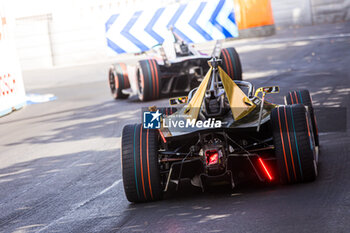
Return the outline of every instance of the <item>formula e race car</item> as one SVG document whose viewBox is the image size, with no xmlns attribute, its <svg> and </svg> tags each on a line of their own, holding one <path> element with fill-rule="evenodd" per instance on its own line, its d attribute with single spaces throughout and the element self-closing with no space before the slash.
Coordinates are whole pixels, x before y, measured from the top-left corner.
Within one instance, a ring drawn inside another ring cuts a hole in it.
<svg viewBox="0 0 350 233">
<path fill-rule="evenodd" d="M 136 66 L 127 65 L 123 63 L 113 64 L 110 68 L 108 76 L 109 85 L 112 95 L 115 99 L 123 99 L 127 98 L 131 95 L 137 95 L 141 101 L 146 101 L 158 99 L 164 97 L 169 97 L 183 94 L 198 86 L 209 69 L 207 62 L 212 56 L 202 53 L 186 43 L 174 33 L 172 33 L 174 40 L 167 38 L 163 44 L 155 47 L 146 54 L 150 59 L 140 60 Z M 220 51 L 220 56 L 223 61 L 223 68 L 234 80 L 242 80 L 242 70 L 239 56 L 234 48 L 227 48 L 220 50 L 220 44 L 218 41 L 213 51 L 217 57 Z"/>
<path fill-rule="evenodd" d="M 183 179 L 190 179 L 192 185 L 200 187 L 203 191 L 209 186 L 226 183 L 233 188 L 243 182 L 254 180 L 260 182 L 290 184 L 313 181 L 317 178 L 318 150 L 318 137 L 317 126 L 310 95 L 307 90 L 289 92 L 285 99 L 285 105 L 272 104 L 265 100 L 265 95 L 279 92 L 279 86 L 264 87 L 258 88 L 255 92 L 252 84 L 245 81 L 233 81 L 225 71 L 220 67 L 222 59 L 212 58 L 209 62 L 210 68 L 198 88 L 192 90 L 187 97 L 175 98 L 171 99 L 171 104 L 182 103 L 182 107 L 172 113 L 163 114 L 155 106 L 144 112 L 143 124 L 126 125 L 122 131 L 121 154 L 123 179 L 126 196 L 130 202 L 141 202 L 152 201 L 161 199 L 164 192 L 168 190 L 169 184 L 175 184 L 177 189 Z"/>
</svg>

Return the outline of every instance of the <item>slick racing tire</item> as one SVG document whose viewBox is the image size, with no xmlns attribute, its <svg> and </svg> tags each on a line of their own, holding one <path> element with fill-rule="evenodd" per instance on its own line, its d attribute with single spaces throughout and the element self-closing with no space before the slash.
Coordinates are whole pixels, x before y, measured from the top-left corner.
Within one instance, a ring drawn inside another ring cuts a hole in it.
<svg viewBox="0 0 350 233">
<path fill-rule="evenodd" d="M 317 174 L 317 156 L 314 143 L 313 133 L 311 127 L 310 117 L 304 105 L 300 104 L 295 105 L 288 105 L 275 108 L 271 113 L 271 119 L 276 158 L 280 176 L 282 183 L 287 184 L 315 181 Z"/>
<path fill-rule="evenodd" d="M 137 76 L 138 78 L 138 95 L 140 100 L 143 101 L 148 101 L 158 99 L 160 98 L 161 84 L 160 70 L 157 61 L 154 59 L 146 59 L 148 60 L 143 60 L 139 61 L 138 68 Z"/>
<path fill-rule="evenodd" d="M 230 47 L 232 48 L 225 48 L 221 50 L 220 57 L 222 60 L 222 67 L 225 72 L 230 76 L 232 80 L 242 80 L 242 68 L 239 56 L 235 49 L 235 48 Z"/>
<path fill-rule="evenodd" d="M 288 93 L 289 94 L 285 96 L 285 102 L 287 105 L 298 104 L 303 104 L 308 107 L 308 110 L 310 114 L 312 124 L 312 128 L 314 135 L 315 141 L 315 145 L 319 147 L 319 141 L 318 128 L 315 114 L 314 110 L 311 96 L 308 90 L 301 90 L 299 91 L 292 91 Z"/>
<path fill-rule="evenodd" d="M 114 99 L 123 99 L 128 98 L 129 95 L 127 94 L 122 93 L 122 90 L 125 89 L 130 88 L 129 78 L 128 77 L 126 65 L 123 63 L 118 63 L 113 65 L 112 65 L 109 71 L 108 78 L 110 90 L 112 95 Z"/>
<path fill-rule="evenodd" d="M 122 165 L 122 170 L 124 189 L 127 199 L 131 202 L 146 202 L 160 200 L 162 197 L 163 191 L 161 181 L 158 159 L 158 131 L 151 129 L 144 129 L 141 124 L 137 124 L 133 125 L 127 125 L 123 128 L 122 137 L 121 157 Z"/>
</svg>

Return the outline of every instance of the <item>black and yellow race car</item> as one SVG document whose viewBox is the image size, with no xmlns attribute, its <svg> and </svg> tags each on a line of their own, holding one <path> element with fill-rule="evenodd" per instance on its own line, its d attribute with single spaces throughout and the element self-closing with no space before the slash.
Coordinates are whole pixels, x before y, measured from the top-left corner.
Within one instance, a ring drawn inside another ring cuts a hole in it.
<svg viewBox="0 0 350 233">
<path fill-rule="evenodd" d="M 108 74 L 108 81 L 111 93 L 114 99 L 124 99 L 130 96 L 137 95 L 140 101 L 146 101 L 155 100 L 161 98 L 181 95 L 198 86 L 209 69 L 207 62 L 212 56 L 198 50 L 192 45 L 187 44 L 179 37 L 174 33 L 172 34 L 176 41 L 167 40 L 161 45 L 156 46 L 150 51 L 145 52 L 148 59 L 139 60 L 136 65 L 128 65 L 124 63 L 118 63 L 111 65 Z M 233 47 L 221 49 L 221 43 L 218 41 L 212 51 L 223 60 L 222 68 L 235 80 L 242 80 L 242 69 L 240 59 L 238 53 Z"/>
<path fill-rule="evenodd" d="M 263 182 L 279 182 L 289 184 L 314 181 L 317 177 L 318 151 L 319 144 L 316 120 L 310 95 L 307 90 L 290 92 L 286 97 L 285 105 L 272 104 L 265 100 L 265 95 L 279 92 L 279 86 L 262 87 L 254 91 L 254 87 L 251 83 L 244 81 L 235 81 L 220 67 L 222 60 L 214 57 L 208 62 L 210 68 L 198 88 L 192 90 L 187 97 L 174 98 L 169 101 L 173 104 L 184 104 L 175 111 L 166 111 L 151 107 L 149 112 L 145 112 L 144 116 L 152 115 L 144 124 L 125 125 L 122 133 L 121 154 L 124 188 L 127 199 L 131 202 L 142 202 L 159 200 L 168 189 L 169 184 L 173 183 L 178 187 L 183 179 L 190 179 L 192 185 L 200 187 L 204 190 L 210 185 L 225 182 L 233 188 L 244 181 L 254 179 Z"/>
</svg>

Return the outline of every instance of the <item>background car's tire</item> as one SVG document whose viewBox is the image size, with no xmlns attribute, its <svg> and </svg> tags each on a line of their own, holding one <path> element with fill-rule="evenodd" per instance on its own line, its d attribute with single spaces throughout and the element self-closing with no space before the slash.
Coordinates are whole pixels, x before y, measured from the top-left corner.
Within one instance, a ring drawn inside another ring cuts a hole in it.
<svg viewBox="0 0 350 233">
<path fill-rule="evenodd" d="M 122 90 L 125 89 L 130 88 L 129 78 L 128 77 L 126 65 L 123 63 L 117 63 L 113 65 L 111 65 L 108 76 L 109 85 L 111 92 L 112 95 L 114 99 L 123 99 L 128 98 L 129 95 L 122 93 Z"/>
<path fill-rule="evenodd" d="M 236 48 L 225 48 L 221 50 L 220 57 L 222 60 L 222 67 L 227 74 L 234 80 L 242 80 L 242 68 L 239 56 L 235 49 Z"/>
<path fill-rule="evenodd" d="M 160 200 L 162 197 L 163 191 L 161 181 L 158 159 L 158 130 L 144 129 L 141 124 L 136 124 L 134 125 L 127 125 L 123 128 L 121 154 L 124 189 L 127 199 L 131 202 L 144 202 Z"/>
<path fill-rule="evenodd" d="M 314 135 L 315 141 L 315 145 L 318 146 L 319 146 L 319 140 L 317 123 L 315 115 L 311 96 L 308 90 L 301 90 L 297 91 L 292 91 L 288 93 L 289 94 L 285 96 L 285 101 L 287 105 L 298 104 L 303 104 L 308 107 L 312 123 L 312 127 Z"/>
<path fill-rule="evenodd" d="M 143 60 L 139 61 L 139 67 L 137 75 L 138 77 L 138 95 L 140 100 L 142 101 L 146 101 L 158 99 L 160 98 L 161 87 L 161 83 L 160 70 L 157 61 L 154 59 L 146 59 L 148 60 Z"/>
<path fill-rule="evenodd" d="M 317 161 L 313 136 L 309 114 L 306 110 L 305 106 L 301 104 L 289 105 L 275 108 L 271 113 L 271 120 L 273 132 L 273 136 L 275 148 L 275 152 L 281 180 L 281 182 L 287 184 L 314 181 L 317 175 Z"/>
</svg>

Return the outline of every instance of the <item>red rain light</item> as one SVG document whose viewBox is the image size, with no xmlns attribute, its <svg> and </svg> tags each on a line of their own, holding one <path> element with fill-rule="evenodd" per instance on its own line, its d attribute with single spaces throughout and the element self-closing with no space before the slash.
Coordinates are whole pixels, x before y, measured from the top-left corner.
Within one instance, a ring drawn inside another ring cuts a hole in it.
<svg viewBox="0 0 350 233">
<path fill-rule="evenodd" d="M 219 155 L 217 151 L 215 150 L 208 150 L 207 152 L 206 150 L 206 154 L 205 152 L 207 159 L 207 165 L 210 165 L 217 164 L 219 160 Z"/>
<path fill-rule="evenodd" d="M 218 153 L 216 153 L 212 155 L 209 157 L 209 165 L 218 163 Z"/>
<path fill-rule="evenodd" d="M 270 181 L 271 180 L 274 178 L 270 175 L 270 174 L 267 168 L 263 162 L 261 158 L 258 159 L 264 170 Z"/>
</svg>

